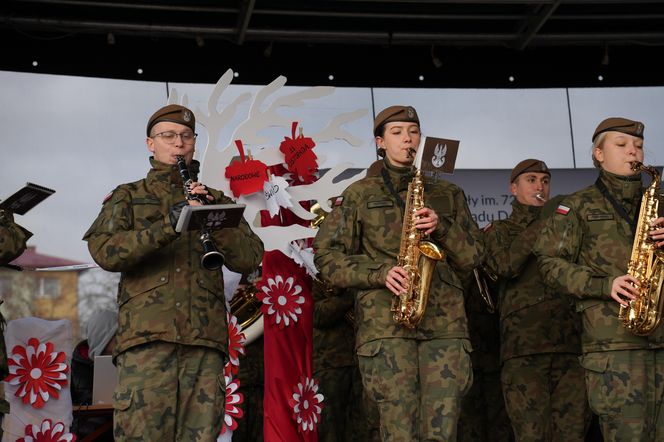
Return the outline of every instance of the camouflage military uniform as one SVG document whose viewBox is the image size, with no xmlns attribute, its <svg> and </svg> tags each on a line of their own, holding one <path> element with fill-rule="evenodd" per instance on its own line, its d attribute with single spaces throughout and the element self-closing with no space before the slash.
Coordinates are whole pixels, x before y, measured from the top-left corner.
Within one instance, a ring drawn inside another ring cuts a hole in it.
<svg viewBox="0 0 664 442">
<path fill-rule="evenodd" d="M 503 365 L 501 378 L 506 406 L 517 441 L 583 441 L 590 417 L 584 390 L 583 370 L 578 361 L 580 350 L 580 317 L 574 310 L 570 300 L 544 284 L 538 272 L 536 259 L 531 250 L 546 220 L 557 205 L 555 200 L 549 202 L 544 208 L 526 205 L 515 200 L 512 204 L 512 213 L 508 219 L 496 222 L 485 228 L 486 266 L 502 280 L 500 297 L 501 359 Z"/>
<path fill-rule="evenodd" d="M 33 234 L 14 222 L 12 213 L 0 209 L 0 265 L 5 265 L 7 264 L 22 254 L 26 247 L 27 241 Z M 3 332 L 4 331 L 5 321 L 0 312 L 0 379 L 4 379 L 8 375 L 7 354 Z M 5 400 L 4 391 L 4 383 L 0 381 L 0 424 L 2 420 L 2 415 L 9 413 L 9 403 Z M 2 437 L 2 429 L 0 425 L 0 438 Z M 4 300 L 0 300 L 1 305 Z"/>
<path fill-rule="evenodd" d="M 366 442 L 373 440 L 379 441 L 379 422 L 375 422 L 372 427 L 368 418 L 354 346 L 355 336 L 354 327 L 347 315 L 353 309 L 354 297 L 352 291 L 346 291 L 341 294 L 326 290 L 323 284 L 314 284 L 313 294 L 314 302 L 313 359 L 314 377 L 318 380 L 320 389 L 325 398 L 325 405 L 318 428 L 319 442 L 345 442 L 349 441 Z M 376 406 L 369 400 L 368 406 Z"/>
<path fill-rule="evenodd" d="M 652 335 L 645 337 L 636 336 L 622 326 L 618 319 L 619 304 L 610 297 L 611 284 L 614 278 L 625 274 L 630 257 L 633 237 L 629 224 L 619 215 L 595 185 L 576 192 L 565 199 L 546 225 L 536 244 L 534 251 L 538 257 L 540 271 L 545 281 L 557 291 L 575 296 L 577 310 L 583 314 L 582 346 L 584 351 L 580 362 L 585 369 L 586 388 L 591 409 L 599 416 L 604 438 L 608 441 L 664 441 L 664 414 L 661 410 L 664 393 L 664 329 L 660 326 Z M 630 215 L 634 216 L 639 210 L 638 202 L 642 191 L 641 178 L 627 178 L 600 171 L 600 177 L 616 200 L 620 202 Z"/>
<path fill-rule="evenodd" d="M 410 329 L 395 323 L 391 311 L 393 295 L 385 286 L 386 273 L 395 265 L 400 245 L 403 213 L 382 179 L 381 170 L 384 166 L 395 190 L 405 200 L 411 178 L 410 169 L 394 167 L 386 160 L 372 165 L 365 178 L 349 186 L 343 194 L 343 201 L 324 221 L 314 243 L 316 250 L 315 262 L 323 279 L 337 287 L 356 290 L 355 315 L 357 326 L 356 346 L 364 387 L 378 404 L 380 414 L 381 436 L 384 441 L 454 440 L 461 399 L 472 383 L 467 324 L 464 308 L 462 285 L 458 273 L 467 274 L 478 264 L 482 248 L 477 239 L 479 235 L 468 209 L 463 191 L 449 182 L 425 182 L 426 204 L 435 210 L 440 219 L 431 239 L 441 245 L 447 255 L 446 261 L 436 263 L 425 315 L 417 329 Z"/>
<path fill-rule="evenodd" d="M 489 312 L 487 304 L 482 298 L 475 279 L 472 275 L 470 279 L 465 285 L 465 304 L 471 342 L 473 349 L 471 356 L 473 375 L 473 384 L 467 395 L 463 399 L 461 412 L 458 425 L 458 442 L 508 442 L 514 440 L 511 424 L 506 412 L 500 378 L 501 369 L 500 354 L 500 337 L 498 312 Z M 491 287 L 491 294 L 494 304 L 497 302 L 497 287 Z"/>
<path fill-rule="evenodd" d="M 174 204 L 184 200 L 182 181 L 176 166 L 163 164 L 151 158 L 152 168 L 144 180 L 118 186 L 104 204 L 98 217 L 85 235 L 91 255 L 100 266 L 109 271 L 122 272 L 118 295 L 119 317 L 116 352 L 120 378 L 115 397 L 115 438 L 121 440 L 214 440 L 221 428 L 225 391 L 223 370 L 227 341 L 227 328 L 222 273 L 203 269 L 200 263 L 202 248 L 197 232 L 175 233 L 169 218 L 169 210 Z M 212 235 L 219 250 L 225 257 L 225 265 L 234 272 L 249 273 L 260 264 L 263 251 L 262 242 L 251 231 L 245 221 L 237 228 L 215 230 Z M 208 189 L 218 203 L 231 203 L 231 199 L 213 189 Z M 194 180 L 198 170 L 198 162 L 192 162 L 190 171 Z"/>
</svg>

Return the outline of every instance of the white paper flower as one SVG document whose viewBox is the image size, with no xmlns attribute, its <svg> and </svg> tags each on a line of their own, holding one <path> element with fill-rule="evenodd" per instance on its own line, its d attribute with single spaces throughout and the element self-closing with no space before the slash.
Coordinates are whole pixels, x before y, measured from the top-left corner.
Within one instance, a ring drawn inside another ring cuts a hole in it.
<svg viewBox="0 0 664 442">
<path fill-rule="evenodd" d="M 318 383 L 314 378 L 302 377 L 300 381 L 294 388 L 294 392 L 289 400 L 289 404 L 293 410 L 293 417 L 296 421 L 298 425 L 298 431 L 303 432 L 312 431 L 317 427 L 323 407 L 324 396 L 318 392 Z"/>
<path fill-rule="evenodd" d="M 277 275 L 274 279 L 268 278 L 268 285 L 260 287 L 263 293 L 257 293 L 257 297 L 263 304 L 260 309 L 269 317 L 272 322 L 277 324 L 280 329 L 298 321 L 298 316 L 302 314 L 301 305 L 305 303 L 305 298 L 300 294 L 303 288 L 299 285 L 294 285 L 294 277 L 289 277 L 284 281 L 282 275 Z"/>
</svg>

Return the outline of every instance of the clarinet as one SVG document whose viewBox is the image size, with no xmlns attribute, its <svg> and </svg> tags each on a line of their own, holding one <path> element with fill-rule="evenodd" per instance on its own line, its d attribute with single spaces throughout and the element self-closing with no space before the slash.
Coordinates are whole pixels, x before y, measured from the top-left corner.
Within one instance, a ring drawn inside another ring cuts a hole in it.
<svg viewBox="0 0 664 442">
<path fill-rule="evenodd" d="M 218 270 L 224 265 L 224 255 L 219 252 L 210 234 L 203 223 L 200 230 L 201 233 L 199 238 L 203 249 L 203 253 L 200 260 L 202 267 L 208 270 Z M 205 196 L 192 193 L 191 188 L 192 183 L 194 182 L 190 175 L 189 170 L 185 161 L 184 156 L 176 156 L 177 164 L 178 169 L 183 181 L 183 190 L 186 199 L 198 201 L 201 205 L 206 205 L 210 203 Z"/>
</svg>

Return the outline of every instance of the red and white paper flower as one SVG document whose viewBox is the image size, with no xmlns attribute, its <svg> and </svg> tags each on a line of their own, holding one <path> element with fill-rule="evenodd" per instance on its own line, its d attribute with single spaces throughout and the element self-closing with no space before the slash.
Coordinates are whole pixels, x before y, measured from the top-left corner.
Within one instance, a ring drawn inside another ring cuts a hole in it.
<svg viewBox="0 0 664 442">
<path fill-rule="evenodd" d="M 244 344 L 246 340 L 244 333 L 242 333 L 242 326 L 237 322 L 237 317 L 227 312 L 228 334 L 228 349 L 231 373 L 236 374 L 239 368 L 239 354 L 245 355 Z"/>
<path fill-rule="evenodd" d="M 73 442 L 77 440 L 77 437 L 73 434 L 66 431 L 66 426 L 61 422 L 57 422 L 55 425 L 50 419 L 46 419 L 39 425 L 27 425 L 25 429 L 25 436 L 16 440 L 19 442 Z"/>
<path fill-rule="evenodd" d="M 227 363 L 224 370 L 224 375 L 226 386 L 226 396 L 224 420 L 222 427 L 221 434 L 223 434 L 227 431 L 234 431 L 238 426 L 237 420 L 243 417 L 243 410 L 238 406 L 244 402 L 244 395 L 238 391 L 240 386 L 240 380 L 232 378 L 231 368 L 229 363 Z"/>
<path fill-rule="evenodd" d="M 317 427 L 323 407 L 324 396 L 318 392 L 318 383 L 314 378 L 302 377 L 300 381 L 294 388 L 294 392 L 289 400 L 289 404 L 293 410 L 293 417 L 296 421 L 298 425 L 298 431 L 303 432 L 312 431 Z"/>
<path fill-rule="evenodd" d="M 295 281 L 293 277 L 289 277 L 284 281 L 282 275 L 277 275 L 274 279 L 268 278 L 268 285 L 260 287 L 263 293 L 257 293 L 257 298 L 264 304 L 260 307 L 264 314 L 267 314 L 271 321 L 277 325 L 282 329 L 296 322 L 302 313 L 301 305 L 305 303 L 305 298 L 301 295 L 302 289 L 301 285 L 294 284 Z"/>
<path fill-rule="evenodd" d="M 58 399 L 59 393 L 67 383 L 67 375 L 69 368 L 65 362 L 66 356 L 64 352 L 54 352 L 54 345 L 50 342 L 42 343 L 35 337 L 29 339 L 27 348 L 19 344 L 13 348 L 12 353 L 8 359 L 9 373 L 5 380 L 11 385 L 18 385 L 15 396 L 21 398 L 23 403 L 37 409 L 41 409 L 51 397 Z"/>
</svg>

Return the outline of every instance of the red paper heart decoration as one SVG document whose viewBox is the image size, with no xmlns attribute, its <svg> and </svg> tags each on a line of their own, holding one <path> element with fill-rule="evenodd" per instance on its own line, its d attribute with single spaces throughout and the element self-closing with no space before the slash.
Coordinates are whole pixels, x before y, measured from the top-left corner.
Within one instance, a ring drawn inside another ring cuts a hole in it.
<svg viewBox="0 0 664 442">
<path fill-rule="evenodd" d="M 284 137 L 284 141 L 280 145 L 280 151 L 284 154 L 288 170 L 298 176 L 304 181 L 314 177 L 314 173 L 318 170 L 317 157 L 312 150 L 315 144 L 312 138 L 304 137 L 302 133 L 296 137 L 297 122 L 292 122 L 292 138 Z"/>
<path fill-rule="evenodd" d="M 230 180 L 230 188 L 236 198 L 242 195 L 247 195 L 259 191 L 263 191 L 264 182 L 268 180 L 267 173 L 267 165 L 260 161 L 251 159 L 251 156 L 246 160 L 243 147 L 241 140 L 235 140 L 236 145 L 240 154 L 240 160 L 232 163 L 225 168 L 225 177 Z"/>
</svg>

